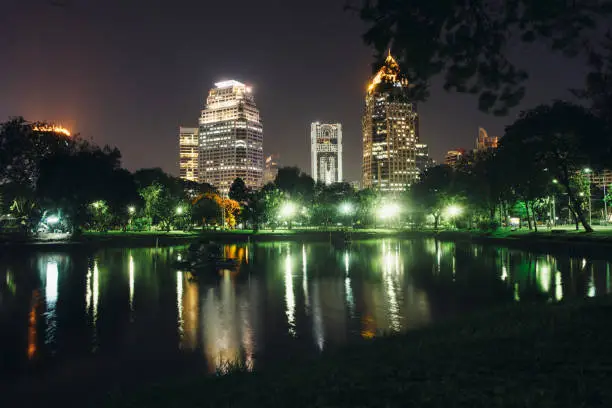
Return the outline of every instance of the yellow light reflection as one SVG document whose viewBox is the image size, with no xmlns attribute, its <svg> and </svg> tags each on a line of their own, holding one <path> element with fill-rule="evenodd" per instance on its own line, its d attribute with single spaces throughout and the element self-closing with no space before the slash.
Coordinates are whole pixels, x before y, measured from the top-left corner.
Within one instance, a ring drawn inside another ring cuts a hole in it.
<svg viewBox="0 0 612 408">
<path fill-rule="evenodd" d="M 292 263 L 291 256 L 288 250 L 285 260 L 285 272 L 284 276 L 285 282 L 285 290 L 286 312 L 287 319 L 289 327 L 289 332 L 292 336 L 296 336 L 295 317 L 295 296 L 293 286 Z"/>
<path fill-rule="evenodd" d="M 182 299 L 183 301 L 182 305 L 183 309 L 182 314 L 184 317 L 184 325 L 183 336 L 181 346 L 193 350 L 197 347 L 197 334 L 199 327 L 199 290 L 197 281 L 193 281 L 187 280 L 186 290 Z"/>
<path fill-rule="evenodd" d="M 29 315 L 28 324 L 28 344 L 27 353 L 28 359 L 32 359 L 35 357 L 37 349 L 37 326 L 38 314 L 37 309 L 39 305 L 40 296 L 38 291 L 34 290 L 32 293 L 31 303 L 31 307 Z"/>
</svg>

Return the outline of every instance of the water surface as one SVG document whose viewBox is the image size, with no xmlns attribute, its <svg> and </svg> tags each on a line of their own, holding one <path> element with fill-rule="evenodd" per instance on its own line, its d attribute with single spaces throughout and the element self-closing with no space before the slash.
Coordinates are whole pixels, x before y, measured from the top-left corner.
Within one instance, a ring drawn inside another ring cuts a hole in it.
<svg viewBox="0 0 612 408">
<path fill-rule="evenodd" d="M 196 280 L 170 266 L 172 261 L 183 255 L 185 247 L 83 250 L 49 252 L 39 251 L 5 254 L 0 259 L 0 347 L 2 358 L 0 374 L 5 384 L 26 381 L 66 383 L 104 376 L 120 381 L 124 377 L 146 378 L 156 372 L 222 372 L 236 363 L 253 370 L 275 360 L 298 354 L 313 355 L 324 350 L 390 333 L 412 330 L 459 315 L 507 303 L 526 301 L 556 302 L 564 298 L 600 296 L 611 292 L 610 261 L 534 253 L 491 246 L 439 242 L 433 239 L 398 240 L 385 239 L 356 242 L 348 248 L 322 243 L 285 242 L 227 245 L 223 248 L 227 256 L 240 260 L 239 270 L 212 272 Z"/>
</svg>

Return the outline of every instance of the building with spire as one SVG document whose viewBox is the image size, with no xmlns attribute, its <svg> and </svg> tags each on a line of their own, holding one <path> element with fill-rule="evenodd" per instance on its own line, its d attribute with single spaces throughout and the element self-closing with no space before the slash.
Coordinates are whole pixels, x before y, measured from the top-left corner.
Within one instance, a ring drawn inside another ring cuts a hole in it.
<svg viewBox="0 0 612 408">
<path fill-rule="evenodd" d="M 409 93 L 410 84 L 400 71 L 400 66 L 389 52 L 383 65 L 369 83 L 366 91 L 364 115 L 362 120 L 363 136 L 362 187 L 375 189 L 386 192 L 399 192 L 404 191 L 419 178 L 419 170 L 417 166 L 417 144 L 420 144 L 418 127 L 419 123 L 416 103 L 411 100 Z"/>
<path fill-rule="evenodd" d="M 313 122 L 311 125 L 311 175 L 315 182 L 319 182 L 325 184 L 331 184 L 343 181 L 342 164 L 343 149 L 342 148 L 342 126 L 340 123 L 328 124 L 323 124 L 319 122 Z"/>
<path fill-rule="evenodd" d="M 251 88 L 240 82 L 233 80 L 229 80 L 216 83 L 214 88 L 210 90 L 206 103 L 206 108 L 202 110 L 199 122 L 199 182 L 205 182 L 217 187 L 222 194 L 227 195 L 232 182 L 238 177 L 242 178 L 247 186 L 253 188 L 262 187 L 264 166 L 263 153 L 263 128 L 260 116 Z"/>
</svg>

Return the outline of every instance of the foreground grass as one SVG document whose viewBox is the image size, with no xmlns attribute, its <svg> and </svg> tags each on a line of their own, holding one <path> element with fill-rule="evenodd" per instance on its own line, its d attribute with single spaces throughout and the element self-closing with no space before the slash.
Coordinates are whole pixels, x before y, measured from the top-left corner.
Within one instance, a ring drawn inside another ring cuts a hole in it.
<svg viewBox="0 0 612 408">
<path fill-rule="evenodd" d="M 557 305 L 522 305 L 425 330 L 390 338 L 380 339 L 311 361 L 298 358 L 257 373 L 237 373 L 217 378 L 195 378 L 188 382 L 161 385 L 128 394 L 115 394 L 104 403 L 109 407 L 240 407 L 244 406 L 309 407 L 579 407 L 612 406 L 612 330 L 609 319 L 612 314 L 612 299 L 603 299 Z"/>
</svg>

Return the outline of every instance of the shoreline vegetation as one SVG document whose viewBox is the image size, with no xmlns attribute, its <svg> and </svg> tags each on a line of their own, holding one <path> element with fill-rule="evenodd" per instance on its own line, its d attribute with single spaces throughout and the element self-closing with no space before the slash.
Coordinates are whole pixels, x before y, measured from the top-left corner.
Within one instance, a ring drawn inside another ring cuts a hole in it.
<svg viewBox="0 0 612 408">
<path fill-rule="evenodd" d="M 612 246 L 612 229 L 596 231 L 592 233 L 555 228 L 546 231 L 534 232 L 526 229 L 512 231 L 508 229 L 501 229 L 491 232 L 485 232 L 477 230 L 433 230 L 429 229 L 417 230 L 395 229 L 318 229 L 262 230 L 255 232 L 248 230 L 201 230 L 189 232 L 172 231 L 168 232 L 153 231 L 145 232 L 130 232 L 114 231 L 102 233 L 96 232 L 87 232 L 70 240 L 61 241 L 47 240 L 13 240 L 0 237 L 0 248 L 36 248 L 34 249 L 77 247 L 87 246 L 94 247 L 130 246 L 137 247 L 147 247 L 183 245 L 198 240 L 213 240 L 219 242 L 260 242 L 283 241 L 318 242 L 326 241 L 343 244 L 346 235 L 352 240 L 361 240 L 385 238 L 401 238 L 406 239 L 427 238 L 464 243 L 492 244 L 534 251 L 564 251 L 571 255 L 592 255 L 607 256 Z"/>
<path fill-rule="evenodd" d="M 542 407 L 612 406 L 612 395 L 609 380 L 612 357 L 609 346 L 612 333 L 607 323 L 612 309 L 612 297 L 603 297 L 555 304 L 515 304 L 399 335 L 385 337 L 323 353 L 321 357 L 306 359 L 298 357 L 249 374 L 239 367 L 224 376 L 172 380 L 141 388 L 114 392 L 101 403 L 105 407 L 157 407 L 180 406 L 185 408 L 210 406 L 375 407 L 425 406 L 432 407 L 460 406 L 471 407 Z"/>
</svg>

